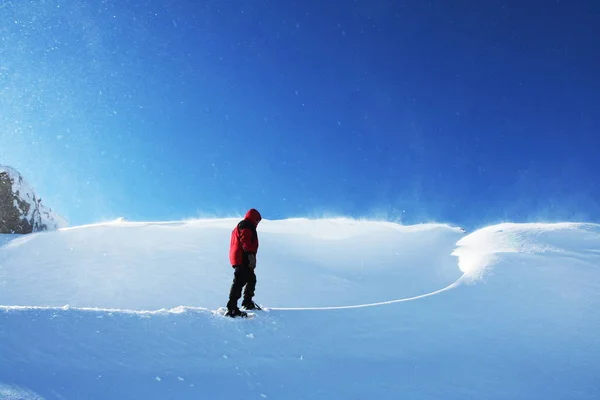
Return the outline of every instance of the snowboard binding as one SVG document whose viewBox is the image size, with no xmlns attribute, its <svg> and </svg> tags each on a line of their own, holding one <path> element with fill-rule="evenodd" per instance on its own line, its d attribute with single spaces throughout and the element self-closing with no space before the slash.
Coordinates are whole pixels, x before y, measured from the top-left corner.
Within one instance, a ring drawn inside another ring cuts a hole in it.
<svg viewBox="0 0 600 400">
<path fill-rule="evenodd" d="M 251 300 L 249 301 L 244 301 L 242 304 L 242 308 L 245 310 L 262 310 L 262 309 L 258 304 Z"/>
</svg>

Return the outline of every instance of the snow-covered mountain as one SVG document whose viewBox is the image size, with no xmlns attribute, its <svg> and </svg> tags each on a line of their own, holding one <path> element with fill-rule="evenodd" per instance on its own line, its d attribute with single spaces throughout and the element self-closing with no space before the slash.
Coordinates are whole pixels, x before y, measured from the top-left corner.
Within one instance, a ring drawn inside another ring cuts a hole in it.
<svg viewBox="0 0 600 400">
<path fill-rule="evenodd" d="M 237 219 L 219 219 L 194 221 L 141 223 L 123 221 L 70 228 L 50 233 L 27 235 L 0 235 L 0 345 L 0 398 L 5 399 L 367 399 L 600 399 L 600 226 L 591 224 L 505 224 L 488 227 L 468 234 L 447 225 L 402 226 L 390 223 L 346 220 L 263 220 L 258 229 L 262 245 L 258 255 L 256 300 L 269 308 L 251 320 L 235 320 L 214 315 L 210 310 L 225 305 L 233 271 L 228 263 L 229 234 Z"/>
<path fill-rule="evenodd" d="M 0 233 L 12 233 L 23 234 L 40 231 L 49 230 L 55 230 L 67 226 L 66 220 L 55 213 L 49 208 L 42 204 L 41 199 L 18 171 L 10 167 L 0 165 Z"/>
</svg>

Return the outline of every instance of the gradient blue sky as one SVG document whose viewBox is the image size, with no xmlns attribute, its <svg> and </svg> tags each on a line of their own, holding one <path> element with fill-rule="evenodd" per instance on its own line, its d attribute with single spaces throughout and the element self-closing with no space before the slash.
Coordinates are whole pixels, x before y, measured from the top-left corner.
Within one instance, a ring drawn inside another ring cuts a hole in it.
<svg viewBox="0 0 600 400">
<path fill-rule="evenodd" d="M 123 216 L 135 220 L 163 220 L 240 214 L 255 206 L 269 219 L 339 215 L 388 219 L 408 223 L 436 221 L 472 227 L 500 221 L 600 220 L 600 134 L 600 1 L 321 1 L 172 1 L 101 1 L 59 0 L 40 2 L 0 2 L 0 161 L 21 171 L 49 205 L 75 225 Z"/>
</svg>

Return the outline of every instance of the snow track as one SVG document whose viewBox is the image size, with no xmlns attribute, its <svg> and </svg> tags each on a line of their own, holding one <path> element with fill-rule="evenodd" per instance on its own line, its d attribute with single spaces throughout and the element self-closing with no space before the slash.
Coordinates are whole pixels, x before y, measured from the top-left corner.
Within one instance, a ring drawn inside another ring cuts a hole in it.
<svg viewBox="0 0 600 400">
<path fill-rule="evenodd" d="M 291 307 L 281 307 L 269 308 L 269 310 L 282 311 L 308 311 L 331 310 L 354 309 L 387 305 L 390 304 L 413 301 L 443 293 L 459 286 L 464 276 L 463 276 L 451 284 L 441 289 L 431 292 L 415 296 L 392 300 L 355 305 L 343 306 L 308 307 L 299 307 L 295 308 Z"/>
<path fill-rule="evenodd" d="M 82 311 L 131 314 L 148 315 L 180 314 L 186 312 L 205 312 L 209 313 L 214 310 L 208 308 L 189 306 L 181 306 L 169 309 L 145 310 L 115 309 L 111 308 L 89 307 L 71 307 L 67 305 L 60 307 L 32 306 L 12 306 L 0 305 L 0 310 L 5 311 L 40 310 L 49 311 L 47 310 L 64 311 L 71 309 Z M 434 296 L 458 287 L 463 279 L 463 276 L 451 284 L 439 290 L 415 296 L 378 302 L 344 306 L 303 307 L 264 307 L 264 311 L 315 311 L 334 310 L 355 309 L 379 306 L 412 301 Z"/>
</svg>

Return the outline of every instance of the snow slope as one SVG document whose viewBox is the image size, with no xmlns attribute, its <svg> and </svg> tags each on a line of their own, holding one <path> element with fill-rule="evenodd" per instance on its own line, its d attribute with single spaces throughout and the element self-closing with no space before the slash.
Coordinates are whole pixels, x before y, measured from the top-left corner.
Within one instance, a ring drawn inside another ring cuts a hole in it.
<svg viewBox="0 0 600 400">
<path fill-rule="evenodd" d="M 237 219 L 225 219 L 156 223 L 112 222 L 0 240 L 0 261 L 0 369 L 0 398 L 53 399 L 183 399 L 187 398 L 244 399 L 485 399 L 591 399 L 600 397 L 600 270 L 600 226 L 588 224 L 505 224 L 488 227 L 467 235 L 447 225 L 402 226 L 389 223 L 340 219 L 264 221 L 259 227 L 261 247 L 258 259 L 257 300 L 271 308 L 251 320 L 231 320 L 213 315 L 209 310 L 225 304 L 232 274 L 227 258 L 228 236 Z"/>
</svg>

